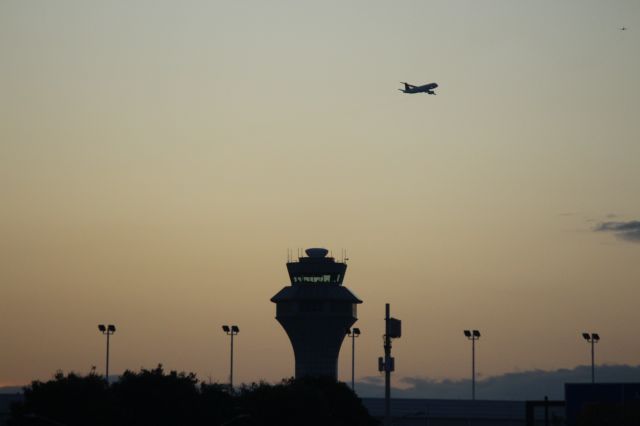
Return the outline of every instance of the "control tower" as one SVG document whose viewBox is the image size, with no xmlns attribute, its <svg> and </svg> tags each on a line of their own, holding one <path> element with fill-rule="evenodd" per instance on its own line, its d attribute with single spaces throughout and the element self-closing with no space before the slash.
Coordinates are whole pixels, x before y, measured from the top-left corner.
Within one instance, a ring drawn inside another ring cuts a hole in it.
<svg viewBox="0 0 640 426">
<path fill-rule="evenodd" d="M 280 291 L 270 300 L 276 304 L 276 318 L 286 331 L 293 347 L 295 358 L 295 378 L 307 376 L 329 376 L 337 381 L 338 359 L 340 348 L 347 331 L 357 321 L 357 305 L 363 302 L 348 289 L 342 285 L 347 267 L 346 263 L 337 262 L 331 257 L 327 257 L 328 251 L 322 248 L 310 248 L 305 251 L 308 257 L 299 257 L 297 262 L 287 262 L 287 268 L 291 283 Z"/>
</svg>

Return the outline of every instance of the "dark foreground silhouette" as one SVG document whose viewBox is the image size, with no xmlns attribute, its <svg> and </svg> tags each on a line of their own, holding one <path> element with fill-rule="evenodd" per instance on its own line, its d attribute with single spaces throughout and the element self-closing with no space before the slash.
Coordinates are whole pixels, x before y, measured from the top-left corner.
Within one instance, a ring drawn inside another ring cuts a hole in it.
<svg viewBox="0 0 640 426">
<path fill-rule="evenodd" d="M 108 385 L 103 377 L 93 374 L 85 375 L 57 373 L 52 380 L 45 382 L 35 381 L 24 389 L 24 402 L 13 405 L 9 424 L 15 426 L 62 425 L 66 426 L 87 425 L 101 426 L 152 425 L 219 425 L 236 426 L 281 425 L 319 425 L 354 426 L 379 424 L 368 413 L 359 399 L 345 384 L 322 378 L 288 379 L 274 385 L 262 382 L 245 385 L 232 392 L 227 385 L 200 383 L 193 373 L 164 372 L 161 365 L 154 369 L 137 372 L 126 371 L 118 382 Z"/>
</svg>

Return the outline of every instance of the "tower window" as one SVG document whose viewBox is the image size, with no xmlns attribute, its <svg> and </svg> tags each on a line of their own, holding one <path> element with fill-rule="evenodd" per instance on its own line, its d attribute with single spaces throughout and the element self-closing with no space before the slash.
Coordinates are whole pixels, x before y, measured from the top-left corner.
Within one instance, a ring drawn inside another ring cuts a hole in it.
<svg viewBox="0 0 640 426">
<path fill-rule="evenodd" d="M 296 283 L 323 283 L 338 282 L 332 280 L 332 276 L 328 274 L 324 275 L 316 276 L 297 276 L 293 277 L 293 282 Z"/>
</svg>

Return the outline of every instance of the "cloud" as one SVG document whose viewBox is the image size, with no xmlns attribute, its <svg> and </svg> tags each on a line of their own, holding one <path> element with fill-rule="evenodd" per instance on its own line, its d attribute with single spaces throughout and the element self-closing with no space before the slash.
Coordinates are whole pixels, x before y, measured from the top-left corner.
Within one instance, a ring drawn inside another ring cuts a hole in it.
<svg viewBox="0 0 640 426">
<path fill-rule="evenodd" d="M 597 225 L 594 230 L 597 232 L 609 232 L 614 233 L 617 237 L 628 241 L 640 243 L 640 221 L 634 220 L 635 221 L 621 222 L 603 222 Z"/>
<path fill-rule="evenodd" d="M 507 400 L 529 400 L 544 399 L 545 395 L 552 399 L 564 399 L 564 383 L 570 383 L 591 382 L 591 366 L 579 366 L 572 369 L 561 369 L 550 371 L 536 370 L 499 375 L 476 381 L 476 395 L 478 399 Z M 438 380 L 416 377 L 405 377 L 396 382 L 403 387 L 392 389 L 392 395 L 396 398 L 469 399 L 471 395 L 471 379 L 453 380 Z M 601 382 L 640 382 L 640 366 L 616 365 L 601 365 L 596 367 L 596 381 Z M 360 397 L 384 397 L 384 383 L 382 377 L 367 377 L 356 384 L 356 390 Z"/>
</svg>

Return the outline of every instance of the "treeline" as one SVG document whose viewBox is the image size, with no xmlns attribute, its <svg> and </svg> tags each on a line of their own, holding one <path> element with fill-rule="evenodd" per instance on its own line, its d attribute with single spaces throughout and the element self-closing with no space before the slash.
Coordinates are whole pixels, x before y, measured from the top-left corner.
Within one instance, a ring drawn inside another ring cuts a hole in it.
<svg viewBox="0 0 640 426">
<path fill-rule="evenodd" d="M 267 425 L 354 426 L 379 424 L 369 414 L 359 399 L 345 384 L 322 378 L 294 379 L 283 380 L 280 384 L 255 383 L 232 390 L 226 385 L 199 382 L 195 374 L 172 371 L 167 374 L 160 365 L 152 370 L 143 369 L 138 372 L 126 371 L 117 382 L 109 385 L 103 377 L 93 373 L 86 375 L 57 373 L 52 380 L 45 382 L 35 381 L 24 389 L 24 401 L 12 406 L 9 426 L 38 426 L 42 425 L 75 426 L 85 425 L 102 426 L 154 425 L 161 426 L 178 425 L 182 426 L 197 425 L 256 426 Z"/>
</svg>

